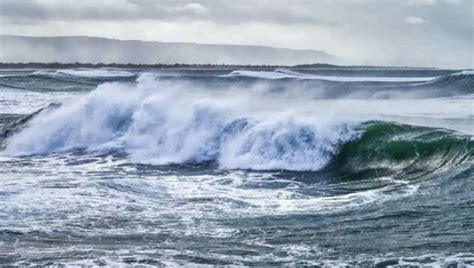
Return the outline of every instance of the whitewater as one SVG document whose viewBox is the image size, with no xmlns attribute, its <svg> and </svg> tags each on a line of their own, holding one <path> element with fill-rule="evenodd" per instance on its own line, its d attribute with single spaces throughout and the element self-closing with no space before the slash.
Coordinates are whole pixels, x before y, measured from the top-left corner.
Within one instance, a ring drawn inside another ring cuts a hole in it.
<svg viewBox="0 0 474 268">
<path fill-rule="evenodd" d="M 474 75 L 471 70 L 356 68 L 261 69 L 257 68 L 234 70 L 223 67 L 207 69 L 128 69 L 0 70 L 0 202 L 0 262 L 5 264 L 152 265 L 321 265 L 474 264 L 472 213 L 473 196 Z"/>
</svg>

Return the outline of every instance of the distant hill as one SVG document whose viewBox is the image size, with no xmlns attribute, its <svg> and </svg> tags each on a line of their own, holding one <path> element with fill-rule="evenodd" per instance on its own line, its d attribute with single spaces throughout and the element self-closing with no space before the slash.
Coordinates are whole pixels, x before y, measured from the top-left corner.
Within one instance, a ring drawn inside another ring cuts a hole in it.
<svg viewBox="0 0 474 268">
<path fill-rule="evenodd" d="M 336 58 L 322 51 L 314 50 L 297 50 L 260 46 L 235 45 L 180 43 L 156 42 L 133 40 L 119 40 L 95 37 L 79 36 L 53 37 L 35 37 L 0 35 L 0 62 L 53 62 L 74 63 L 72 62 L 135 64 L 172 64 L 176 63 L 187 64 L 220 64 L 281 65 L 307 64 L 316 62 L 323 63 L 334 63 Z"/>
</svg>

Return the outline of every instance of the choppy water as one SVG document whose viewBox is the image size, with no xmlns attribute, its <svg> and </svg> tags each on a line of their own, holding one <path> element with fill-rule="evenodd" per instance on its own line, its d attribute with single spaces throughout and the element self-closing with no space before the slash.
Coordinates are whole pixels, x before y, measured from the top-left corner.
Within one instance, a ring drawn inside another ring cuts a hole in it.
<svg viewBox="0 0 474 268">
<path fill-rule="evenodd" d="M 73 264 L 94 265 L 134 264 L 255 265 L 437 265 L 474 265 L 474 219 L 473 112 L 474 76 L 472 71 L 396 69 L 332 69 L 231 70 L 227 69 L 140 69 L 0 70 L 0 264 L 33 265 Z"/>
</svg>

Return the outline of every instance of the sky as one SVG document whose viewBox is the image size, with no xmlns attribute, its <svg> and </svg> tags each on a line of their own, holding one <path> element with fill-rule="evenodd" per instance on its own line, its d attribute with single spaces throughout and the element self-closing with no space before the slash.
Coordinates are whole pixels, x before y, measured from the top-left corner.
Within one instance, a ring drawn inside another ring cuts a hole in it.
<svg viewBox="0 0 474 268">
<path fill-rule="evenodd" d="M 135 39 L 151 41 L 259 45 L 298 49 L 309 49 L 322 50 L 344 60 L 347 64 L 358 64 L 410 66 L 427 66 L 453 68 L 474 68 L 474 0 L 235 0 L 231 1 L 219 0 L 72 0 L 0 0 L 0 34 L 9 34 L 35 36 L 55 36 L 84 35 L 123 39 Z"/>
</svg>

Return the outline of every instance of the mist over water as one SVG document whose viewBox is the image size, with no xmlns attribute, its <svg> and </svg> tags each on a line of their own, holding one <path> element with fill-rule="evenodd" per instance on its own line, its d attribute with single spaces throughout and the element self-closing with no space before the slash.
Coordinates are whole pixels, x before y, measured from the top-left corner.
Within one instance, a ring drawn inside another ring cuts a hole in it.
<svg viewBox="0 0 474 268">
<path fill-rule="evenodd" d="M 341 263 L 352 264 L 473 264 L 472 183 L 474 77 L 471 71 L 400 69 L 266 69 L 234 70 L 218 69 L 92 69 L 0 71 L 0 125 L 2 148 L 0 152 L 0 202 L 1 262 L 15 264 L 158 264 L 317 265 Z"/>
</svg>

